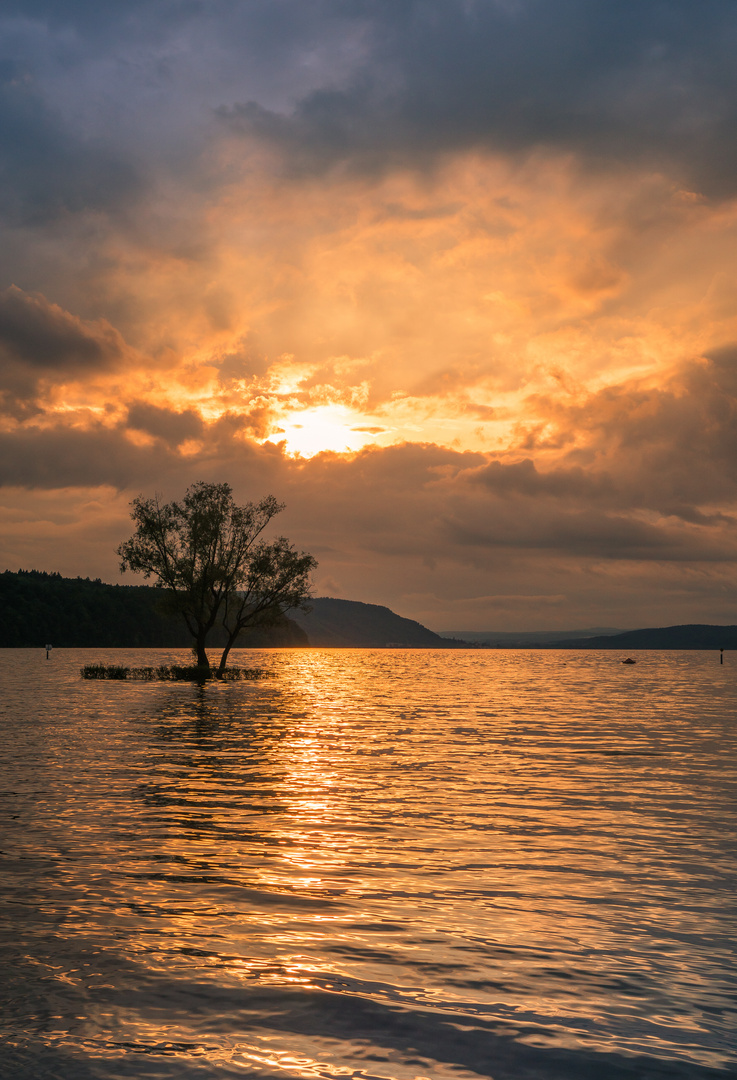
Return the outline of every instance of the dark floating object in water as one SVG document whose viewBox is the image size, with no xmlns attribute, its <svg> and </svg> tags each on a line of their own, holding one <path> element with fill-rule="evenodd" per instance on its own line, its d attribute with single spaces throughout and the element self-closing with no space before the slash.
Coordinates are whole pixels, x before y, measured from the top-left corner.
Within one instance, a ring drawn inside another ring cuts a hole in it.
<svg viewBox="0 0 737 1080">
<path fill-rule="evenodd" d="M 634 664 L 637 662 L 633 659 L 631 658 L 627 658 L 622 661 L 623 664 L 630 665 Z"/>
</svg>

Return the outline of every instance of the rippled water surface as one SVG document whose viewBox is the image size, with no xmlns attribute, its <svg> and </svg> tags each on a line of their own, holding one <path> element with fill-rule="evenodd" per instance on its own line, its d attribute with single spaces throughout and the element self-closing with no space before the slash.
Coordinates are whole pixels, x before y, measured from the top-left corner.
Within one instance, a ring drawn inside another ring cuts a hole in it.
<svg viewBox="0 0 737 1080">
<path fill-rule="evenodd" d="M 43 651 L 1 650 L 2 853 L 0 1075 L 13 1080 L 226 1077 L 496 1078 L 632 1078 L 737 1075 L 734 944 L 737 865 L 735 846 L 737 659 L 706 653 L 642 653 L 631 668 L 612 652 L 285 650 L 241 653 L 234 660 L 264 666 L 274 677 L 258 683 L 211 685 L 85 682 L 78 675 L 85 661 L 156 663 L 185 655 L 171 652 L 58 650 L 47 663 Z"/>
</svg>

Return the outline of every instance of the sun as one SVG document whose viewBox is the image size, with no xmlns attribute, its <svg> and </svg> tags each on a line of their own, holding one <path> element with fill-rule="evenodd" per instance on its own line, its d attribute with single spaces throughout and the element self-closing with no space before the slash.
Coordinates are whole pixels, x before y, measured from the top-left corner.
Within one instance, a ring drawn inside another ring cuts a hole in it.
<svg viewBox="0 0 737 1080">
<path fill-rule="evenodd" d="M 359 420 L 355 413 L 344 407 L 333 405 L 324 405 L 294 413 L 290 417 L 281 420 L 278 427 L 264 441 L 276 444 L 284 443 L 287 454 L 308 458 L 322 452 L 353 453 L 375 441 L 375 435 L 365 429 L 354 426 Z"/>
</svg>

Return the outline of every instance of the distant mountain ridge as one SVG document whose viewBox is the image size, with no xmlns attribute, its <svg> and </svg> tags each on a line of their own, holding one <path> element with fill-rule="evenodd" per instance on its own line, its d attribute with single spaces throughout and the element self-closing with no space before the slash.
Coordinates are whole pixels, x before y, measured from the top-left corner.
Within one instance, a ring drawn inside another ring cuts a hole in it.
<svg viewBox="0 0 737 1080">
<path fill-rule="evenodd" d="M 590 635 L 585 631 L 465 632 L 466 640 L 439 635 L 416 621 L 401 616 L 384 606 L 321 596 L 310 601 L 311 612 L 292 612 L 282 626 L 254 630 L 240 637 L 236 647 L 268 648 L 273 647 L 374 648 L 397 647 L 436 649 L 492 647 L 546 649 L 737 649 L 737 625 L 693 624 L 625 631 L 610 630 Z M 59 574 L 36 571 L 0 572 L 0 647 L 41 647 L 48 641 L 56 647 L 151 647 L 184 648 L 192 644 L 183 622 L 162 608 L 163 591 L 145 585 L 109 585 L 99 580 L 62 578 Z M 216 648 L 221 644 L 222 631 L 214 628 L 210 644 Z"/>
<path fill-rule="evenodd" d="M 416 621 L 399 616 L 387 607 L 348 600 L 324 597 L 310 599 L 310 612 L 293 611 L 290 616 L 305 632 L 311 645 L 316 647 L 363 648 L 375 648 L 390 645 L 420 648 L 452 648 L 453 644 Z"/>
<path fill-rule="evenodd" d="M 640 649 L 717 650 L 721 648 L 733 650 L 737 648 L 737 625 L 685 624 L 661 628 L 640 629 L 612 635 L 575 639 L 562 643 L 559 647 L 583 649 L 618 649 L 635 650 Z"/>
<path fill-rule="evenodd" d="M 540 631 L 477 631 L 449 630 L 440 632 L 441 636 L 448 640 L 464 640 L 472 643 L 498 645 L 505 647 L 546 647 L 566 642 L 570 639 L 584 639 L 596 636 L 608 636 L 624 633 L 620 628 L 594 627 L 576 630 Z"/>
<path fill-rule="evenodd" d="M 708 624 L 685 624 L 676 626 L 623 631 L 607 628 L 597 628 L 601 633 L 595 634 L 584 631 L 540 631 L 520 632 L 470 631 L 444 631 L 443 636 L 450 640 L 458 640 L 462 637 L 474 644 L 498 648 L 567 649 L 624 649 L 628 650 L 645 649 L 737 649 L 737 626 Z"/>
</svg>

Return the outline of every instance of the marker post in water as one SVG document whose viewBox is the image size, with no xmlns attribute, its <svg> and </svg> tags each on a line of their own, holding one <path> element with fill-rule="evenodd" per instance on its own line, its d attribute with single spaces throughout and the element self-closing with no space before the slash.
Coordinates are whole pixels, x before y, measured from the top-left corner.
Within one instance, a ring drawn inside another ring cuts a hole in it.
<svg viewBox="0 0 737 1080">
<path fill-rule="evenodd" d="M 723 657 L 724 649 L 722 648 L 720 648 L 720 664 L 723 664 Z"/>
<path fill-rule="evenodd" d="M 53 646 L 50 644 L 46 644 L 45 648 L 46 650 L 46 657 L 47 661 L 49 659 L 50 651 L 52 650 Z"/>
</svg>

